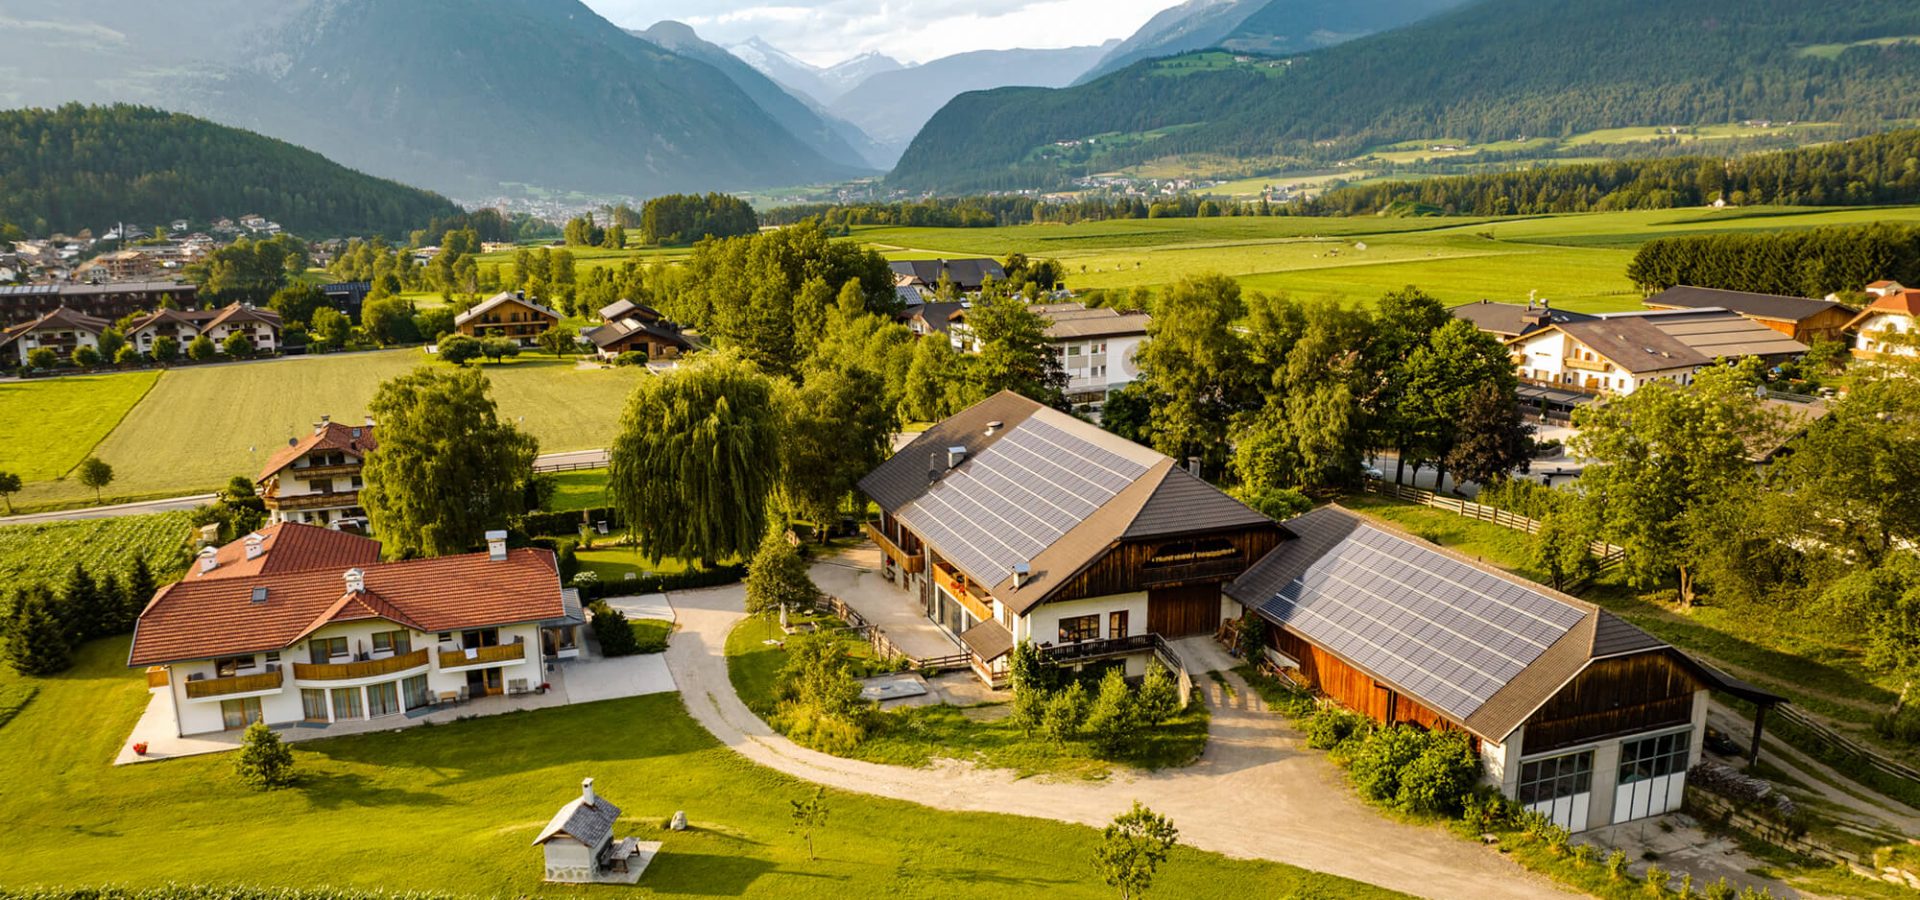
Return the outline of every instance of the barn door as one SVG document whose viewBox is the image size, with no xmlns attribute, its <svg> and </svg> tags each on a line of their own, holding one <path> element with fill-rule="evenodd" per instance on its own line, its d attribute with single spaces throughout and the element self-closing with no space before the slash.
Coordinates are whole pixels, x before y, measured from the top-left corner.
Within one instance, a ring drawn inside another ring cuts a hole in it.
<svg viewBox="0 0 1920 900">
<path fill-rule="evenodd" d="M 1148 600 L 1148 630 L 1168 639 L 1197 634 L 1211 635 L 1218 629 L 1220 618 L 1220 588 L 1216 583 L 1150 590 Z"/>
</svg>

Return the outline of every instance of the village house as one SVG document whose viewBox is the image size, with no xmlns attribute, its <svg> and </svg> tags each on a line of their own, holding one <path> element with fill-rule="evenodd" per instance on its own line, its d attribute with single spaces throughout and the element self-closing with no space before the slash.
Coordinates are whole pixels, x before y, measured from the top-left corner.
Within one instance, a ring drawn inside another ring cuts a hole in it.
<svg viewBox="0 0 1920 900">
<path fill-rule="evenodd" d="M 564 629 L 577 647 L 578 601 L 561 588 L 554 555 L 545 549 L 507 549 L 504 532 L 489 532 L 487 552 L 394 562 L 379 562 L 379 545 L 369 539 L 286 522 L 201 554 L 189 576 L 158 590 L 137 621 L 128 665 L 146 670 L 150 687 L 163 693 L 180 736 L 241 729 L 254 722 L 316 725 L 394 717 L 480 696 L 525 693 L 543 684 L 542 632 Z"/>
<path fill-rule="evenodd" d="M 1001 263 L 990 258 L 968 258 L 951 260 L 940 259 L 928 260 L 895 261 L 888 263 L 895 277 L 895 287 L 909 287 L 932 292 L 937 290 L 943 282 L 949 283 L 960 293 L 978 292 L 988 279 L 1003 283 L 1007 276 Z"/>
<path fill-rule="evenodd" d="M 1581 320 L 1552 323 L 1506 340 L 1523 383 L 1593 394 L 1626 395 L 1654 380 L 1690 384 L 1694 373 L 1706 366 L 1755 356 L 1772 365 L 1804 354 L 1808 348 L 1794 339 L 1727 310 L 1709 309 L 1604 314 Z"/>
<path fill-rule="evenodd" d="M 534 346 L 540 334 L 557 325 L 562 318 L 559 313 L 526 298 L 524 292 L 502 292 L 457 315 L 454 321 L 456 331 L 461 334 L 478 338 L 504 338 L 516 341 L 523 346 Z"/>
<path fill-rule="evenodd" d="M 102 254 L 75 267 L 72 277 L 91 283 L 103 283 L 145 280 L 161 273 L 164 268 L 162 257 L 137 250 L 121 250 Z"/>
<path fill-rule="evenodd" d="M 966 309 L 968 303 L 959 300 L 949 301 L 931 300 L 910 306 L 897 314 L 896 319 L 906 325 L 916 337 L 925 337 L 929 335 L 939 335 L 950 340 L 954 337 L 948 332 L 954 322 L 955 316 Z M 963 349 L 959 344 L 955 342 L 956 349 Z"/>
<path fill-rule="evenodd" d="M 173 338 L 181 349 L 201 335 L 207 336 L 219 353 L 226 353 L 226 340 L 235 333 L 245 335 L 255 352 L 272 353 L 280 349 L 281 319 L 277 312 L 234 303 L 220 309 L 206 310 L 159 309 L 128 323 L 126 335 L 130 343 L 143 353 L 151 353 L 155 340 L 161 337 Z"/>
<path fill-rule="evenodd" d="M 1110 308 L 1090 309 L 1079 303 L 1054 303 L 1029 306 L 1049 322 L 1046 335 L 1067 376 L 1066 397 L 1078 410 L 1096 412 L 1103 406 L 1110 393 L 1117 391 L 1136 380 L 1139 374 L 1136 356 L 1140 346 L 1146 339 L 1151 316 L 1143 312 L 1123 312 Z"/>
<path fill-rule="evenodd" d="M 337 527 L 364 527 L 366 518 L 358 496 L 363 484 L 362 471 L 366 455 L 376 449 L 375 425 L 370 416 L 362 425 L 345 425 L 323 417 L 307 435 L 291 440 L 265 464 L 255 481 L 272 523 L 288 522 Z"/>
<path fill-rule="evenodd" d="M 1709 691 L 1721 691 L 1767 709 L 1783 700 L 1714 670 L 1607 611 L 1331 505 L 1286 521 L 1280 546 L 1225 588 L 1240 615 L 1256 615 L 1269 624 L 1266 665 L 1380 723 L 1402 723 L 1466 733 L 1484 763 L 1484 778 L 1506 796 L 1575 833 L 1679 810 L 1689 769 L 1701 760 Z"/>
<path fill-rule="evenodd" d="M 1916 328 L 1916 317 L 1920 317 L 1920 290 L 1911 290 L 1889 280 L 1868 285 L 1868 291 L 1875 299 L 1847 324 L 1847 330 L 1854 335 L 1850 351 L 1857 359 L 1870 360 L 1885 355 L 1911 356 L 1920 355 L 1920 330 Z"/>
<path fill-rule="evenodd" d="M 192 309 L 197 305 L 197 286 L 166 281 L 106 284 L 43 284 L 12 286 L 0 286 L 0 326 L 28 322 L 62 307 L 81 314 L 113 322 L 138 313 L 161 308 Z"/>
<path fill-rule="evenodd" d="M 1726 309 L 1804 344 L 1820 339 L 1837 340 L 1855 315 L 1853 310 L 1834 299 L 1814 299 L 1677 285 L 1644 300 L 1648 308 L 1658 310 L 1691 310 Z"/>
<path fill-rule="evenodd" d="M 1592 320 L 1593 315 L 1552 308 L 1548 302 L 1520 304 L 1484 300 L 1453 307 L 1447 311 L 1454 317 L 1466 320 L 1480 330 L 1506 341 L 1526 335 L 1551 325 Z"/>
<path fill-rule="evenodd" d="M 98 348 L 100 335 L 112 324 L 106 320 L 86 315 L 60 307 L 31 321 L 0 332 L 0 353 L 7 353 L 18 365 L 26 365 L 32 351 L 42 348 L 53 349 L 64 365 L 78 346 Z"/>
<path fill-rule="evenodd" d="M 975 675 L 993 684 L 1004 683 L 1014 643 L 1028 640 L 1059 663 L 1123 661 L 1129 675 L 1143 675 L 1147 660 L 1164 649 L 1163 640 L 1215 633 L 1222 619 L 1222 584 L 1243 572 L 1277 543 L 1282 533 L 1275 523 L 1210 486 L 1162 455 L 1011 392 L 1002 392 L 928 429 L 860 482 L 860 489 L 880 507 L 882 517 L 865 528 L 884 553 L 884 571 L 925 615 L 965 646 Z"/>
<path fill-rule="evenodd" d="M 582 335 L 595 346 L 600 357 L 610 359 L 627 352 L 639 352 L 649 361 L 676 359 L 694 347 L 677 323 L 666 320 L 663 315 L 651 307 L 622 299 L 599 310 L 603 324 Z"/>
<path fill-rule="evenodd" d="M 582 783 L 580 795 L 560 808 L 531 844 L 543 848 L 544 881 L 562 883 L 635 884 L 662 845 L 658 842 L 642 842 L 632 837 L 615 839 L 614 829 L 621 814 L 621 810 L 595 791 L 593 778 L 585 778 Z"/>
</svg>

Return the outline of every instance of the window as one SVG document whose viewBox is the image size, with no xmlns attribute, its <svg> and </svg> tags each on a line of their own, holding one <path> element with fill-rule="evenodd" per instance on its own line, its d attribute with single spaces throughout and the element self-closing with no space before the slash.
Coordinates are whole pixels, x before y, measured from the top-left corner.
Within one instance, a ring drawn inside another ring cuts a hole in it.
<svg viewBox="0 0 1920 900">
<path fill-rule="evenodd" d="M 325 664 L 330 663 L 337 659 L 345 659 L 348 655 L 348 646 L 346 637 L 334 637 L 330 638 L 317 638 L 309 640 L 310 662 L 317 664 Z"/>
<path fill-rule="evenodd" d="M 398 682 L 385 682 L 366 686 L 366 690 L 369 715 L 373 717 L 396 715 L 402 711 L 399 700 Z"/>
<path fill-rule="evenodd" d="M 408 708 L 419 708 L 431 704 L 434 698 L 429 686 L 427 676 L 423 674 L 401 681 L 401 692 L 405 703 Z"/>
<path fill-rule="evenodd" d="M 1623 785 L 1687 771 L 1690 754 L 1690 732 L 1682 732 L 1622 743 L 1618 785 Z"/>
<path fill-rule="evenodd" d="M 361 695 L 361 690 L 357 688 L 336 688 L 331 691 L 332 696 L 334 717 L 335 721 L 364 718 Z"/>
<path fill-rule="evenodd" d="M 1094 614 L 1060 619 L 1058 625 L 1059 642 L 1063 644 L 1091 640 L 1099 638 L 1099 615 Z"/>
<path fill-rule="evenodd" d="M 224 728 L 228 730 L 243 729 L 255 722 L 262 721 L 261 705 L 257 696 L 242 699 L 222 700 L 221 705 Z"/>
<path fill-rule="evenodd" d="M 409 631 L 401 630 L 380 632 L 372 634 L 372 644 L 374 653 L 385 653 L 395 655 L 402 655 L 411 652 Z"/>
<path fill-rule="evenodd" d="M 324 723 L 329 721 L 327 700 L 325 691 L 321 689 L 302 689 L 301 694 L 303 709 L 303 716 L 306 721 Z"/>
<path fill-rule="evenodd" d="M 240 670 L 253 668 L 256 660 L 252 655 L 216 659 L 215 664 L 215 677 L 230 677 L 238 674 Z"/>
<path fill-rule="evenodd" d="M 279 663 L 281 659 L 280 653 L 276 651 L 274 652 L 269 652 L 265 654 L 265 662 L 270 666 Z"/>
<path fill-rule="evenodd" d="M 1109 638 L 1116 639 L 1127 637 L 1129 633 L 1129 610 L 1119 610 L 1109 614 Z"/>
<path fill-rule="evenodd" d="M 1591 788 L 1593 752 L 1589 751 L 1538 760 L 1524 762 L 1518 789 L 1518 800 L 1524 807 L 1589 792 Z"/>
</svg>

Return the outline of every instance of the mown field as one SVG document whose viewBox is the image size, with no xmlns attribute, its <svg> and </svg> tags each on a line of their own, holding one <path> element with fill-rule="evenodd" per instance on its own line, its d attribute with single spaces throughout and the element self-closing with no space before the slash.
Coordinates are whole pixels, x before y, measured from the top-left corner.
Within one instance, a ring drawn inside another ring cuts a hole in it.
<svg viewBox="0 0 1920 900">
<path fill-rule="evenodd" d="M 122 637 L 88 645 L 74 671 L 30 682 L 0 673 L 0 702 L 26 702 L 0 729 L 0 815 L 7 823 L 7 859 L 0 880 L 7 887 L 85 883 L 153 886 L 169 882 L 342 887 L 492 896 L 582 896 L 582 889 L 540 883 L 540 852 L 528 844 L 558 806 L 575 796 L 583 776 L 624 810 L 616 833 L 665 843 L 640 886 L 618 889 L 619 896 L 861 897 L 994 898 L 1039 894 L 1067 898 L 1113 897 L 1092 869 L 1095 829 L 1005 815 L 939 812 L 909 803 L 829 791 L 827 823 L 815 833 L 816 860 L 790 826 L 790 802 L 814 793 L 805 783 L 750 763 L 713 739 L 688 715 L 677 693 L 633 698 L 296 744 L 297 787 L 260 794 L 234 780 L 230 753 L 116 768 L 108 765 L 148 700 L 144 680 L 124 667 L 128 642 Z M 1390 897 L 1392 893 L 1278 864 L 1237 860 L 1181 847 L 1161 868 L 1154 896 L 1208 898 L 1267 896 Z M 691 830 L 671 833 L 663 825 L 676 810 L 685 810 Z"/>
<path fill-rule="evenodd" d="M 43 481 L 65 476 L 153 388 L 159 373 L 144 372 L 112 375 L 80 376 L 24 382 L 0 382 L 0 471 L 13 472 L 26 481 Z"/>
<path fill-rule="evenodd" d="M 29 505 L 68 504 L 92 499 L 92 492 L 71 481 L 50 478 L 90 451 L 116 468 L 116 480 L 107 490 L 108 498 L 139 499 L 188 494 L 217 488 L 234 474 L 254 475 L 276 450 L 306 432 L 323 414 L 345 422 L 360 422 L 379 382 L 422 365 L 441 365 L 417 349 L 279 359 L 247 363 L 177 368 L 160 373 L 147 395 L 122 416 L 111 404 L 154 373 L 126 373 L 89 378 L 9 384 L 0 417 L 18 416 L 18 407 L 35 408 L 42 392 L 69 397 L 77 382 L 96 395 L 91 412 L 73 417 L 100 428 L 42 428 L 6 435 L 12 454 L 0 464 L 49 475 L 32 479 L 15 503 Z M 579 369 L 575 361 L 529 352 L 516 360 L 483 366 L 502 414 L 536 436 L 544 452 L 604 447 L 615 433 L 626 396 L 643 369 Z"/>
</svg>

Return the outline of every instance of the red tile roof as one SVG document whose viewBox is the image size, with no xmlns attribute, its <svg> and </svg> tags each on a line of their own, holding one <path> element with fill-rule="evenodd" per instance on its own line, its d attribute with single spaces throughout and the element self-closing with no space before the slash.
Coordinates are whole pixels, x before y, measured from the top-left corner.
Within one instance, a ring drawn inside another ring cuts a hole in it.
<svg viewBox="0 0 1920 900">
<path fill-rule="evenodd" d="M 1890 313 L 1912 317 L 1920 317 L 1920 289 L 1908 289 L 1879 296 L 1862 310 L 1846 327 L 1850 329 L 1856 328 L 1874 315 Z"/>
<path fill-rule="evenodd" d="M 484 553 L 363 565 L 364 593 L 352 596 L 345 591 L 344 568 L 329 568 L 262 576 L 179 581 L 162 589 L 143 612 L 136 627 L 129 665 L 138 666 L 285 649 L 328 622 L 378 618 L 430 633 L 557 619 L 567 615 L 553 552 L 528 547 L 509 551 L 506 560 L 493 561 Z M 252 599 L 264 588 L 264 600 Z"/>
<path fill-rule="evenodd" d="M 319 569 L 340 570 L 379 563 L 381 546 L 376 540 L 322 527 L 295 523 L 280 523 L 263 528 L 251 535 L 218 548 L 214 555 L 215 569 L 203 570 L 201 561 L 197 560 L 184 580 L 193 581 L 281 574 Z M 248 543 L 257 536 L 262 551 L 252 560 L 246 557 Z"/>
<path fill-rule="evenodd" d="M 339 450 L 361 457 L 378 446 L 375 437 L 375 426 L 370 424 L 349 426 L 341 423 L 329 422 L 275 454 L 263 468 L 255 482 L 264 482 L 307 453 L 317 450 L 326 451 Z"/>
</svg>

